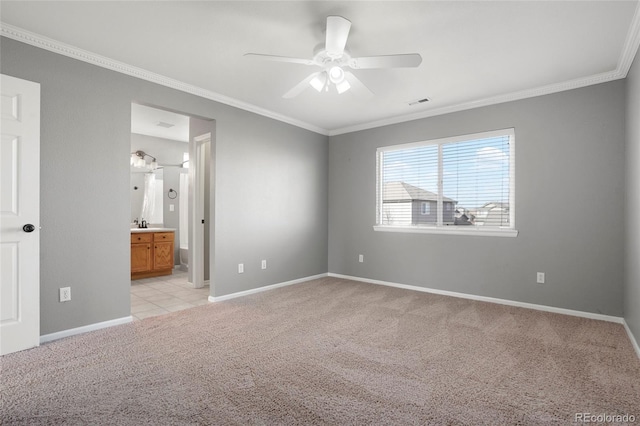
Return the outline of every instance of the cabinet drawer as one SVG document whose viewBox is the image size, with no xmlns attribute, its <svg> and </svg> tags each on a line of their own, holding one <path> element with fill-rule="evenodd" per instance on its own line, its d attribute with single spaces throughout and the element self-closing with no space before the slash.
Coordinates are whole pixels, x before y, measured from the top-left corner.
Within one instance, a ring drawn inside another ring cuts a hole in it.
<svg viewBox="0 0 640 426">
<path fill-rule="evenodd" d="M 131 243 L 145 243 L 152 242 L 153 238 L 153 234 L 151 233 L 131 233 Z"/>
<path fill-rule="evenodd" d="M 174 233 L 172 232 L 156 232 L 158 233 L 154 233 L 154 240 L 155 242 L 168 241 L 174 241 Z"/>
</svg>

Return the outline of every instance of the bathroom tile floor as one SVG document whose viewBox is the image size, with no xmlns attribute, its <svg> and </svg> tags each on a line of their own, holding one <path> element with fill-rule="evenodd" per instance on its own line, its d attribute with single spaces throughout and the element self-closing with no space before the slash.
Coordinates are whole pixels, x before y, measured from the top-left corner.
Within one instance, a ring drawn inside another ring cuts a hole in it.
<svg viewBox="0 0 640 426">
<path fill-rule="evenodd" d="M 135 321 L 154 316 L 162 315 L 168 313 L 190 308 L 208 303 L 209 290 L 208 286 L 200 289 L 196 289 L 190 286 L 187 281 L 187 272 L 175 271 L 172 275 L 135 280 L 131 281 L 131 313 Z"/>
</svg>

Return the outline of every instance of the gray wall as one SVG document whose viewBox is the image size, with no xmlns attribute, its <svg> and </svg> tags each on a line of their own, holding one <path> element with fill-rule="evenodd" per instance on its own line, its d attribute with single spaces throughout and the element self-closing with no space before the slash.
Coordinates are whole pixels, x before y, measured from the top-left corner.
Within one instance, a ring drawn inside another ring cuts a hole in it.
<svg viewBox="0 0 640 426">
<path fill-rule="evenodd" d="M 215 262 L 213 295 L 221 295 L 327 272 L 327 137 L 244 111 L 78 61 L 2 37 L 0 53 L 1 73 L 41 83 L 41 333 L 46 334 L 130 315 L 130 279 L 129 230 L 130 210 L 129 179 L 131 101 L 137 101 L 216 120 L 215 187 L 216 204 L 214 241 L 218 254 Z M 58 287 L 71 286 L 72 300 L 66 303 L 58 303 Z M 261 272 L 260 261 L 268 258 L 270 268 Z M 245 262 L 245 274 L 237 274 L 238 262 Z"/>
<path fill-rule="evenodd" d="M 218 122 L 218 135 L 216 151 L 215 196 L 215 282 L 216 296 L 256 287 L 327 272 L 328 156 L 327 138 L 298 129 L 290 128 L 291 134 L 282 133 L 282 123 L 266 119 L 255 119 L 250 127 L 242 120 Z M 237 263 L 244 263 L 245 274 L 237 274 Z M 268 267 L 265 271 L 260 269 L 262 259 L 267 260 Z M 222 142 L 222 126 L 229 139 Z M 272 143 L 263 143 L 266 134 Z M 307 135 L 304 139 L 298 135 Z"/>
<path fill-rule="evenodd" d="M 329 272 L 399 283 L 618 316 L 622 316 L 624 171 L 624 146 L 625 82 L 617 81 L 591 87 L 331 137 L 329 152 Z M 506 128 L 515 128 L 516 226 L 520 233 L 514 238 L 374 232 L 375 220 L 376 148 L 391 145 Z M 546 285 L 536 284 L 537 271 L 546 273 Z M 358 254 L 364 254 L 364 263 L 358 263 Z"/>
<path fill-rule="evenodd" d="M 624 317 L 637 342 L 640 342 L 640 226 L 638 225 L 640 212 L 640 59 L 637 54 L 626 81 L 627 86 L 626 135 L 627 139 L 626 164 L 626 225 L 624 303 Z"/>
</svg>

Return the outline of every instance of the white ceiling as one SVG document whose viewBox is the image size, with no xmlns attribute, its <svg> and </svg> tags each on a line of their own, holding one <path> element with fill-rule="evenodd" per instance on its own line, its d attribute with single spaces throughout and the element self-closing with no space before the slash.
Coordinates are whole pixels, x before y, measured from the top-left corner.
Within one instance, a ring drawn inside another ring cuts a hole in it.
<svg viewBox="0 0 640 426">
<path fill-rule="evenodd" d="M 120 69 L 130 67 L 129 73 L 141 75 L 140 69 L 149 71 L 147 78 L 323 133 L 333 134 L 562 90 L 625 77 L 640 42 L 638 1 L 381 1 L 377 2 L 297 1 L 233 1 L 116 1 L 108 2 L 86 1 L 1 1 L 2 34 L 74 57 L 67 45 L 86 51 L 74 56 L 90 62 L 93 54 L 101 56 L 94 62 Z M 353 57 L 419 52 L 424 60 L 418 69 L 354 70 L 354 74 L 376 94 L 372 99 L 361 100 L 351 93 L 317 92 L 310 88 L 294 99 L 282 99 L 282 95 L 317 68 L 296 64 L 258 61 L 243 57 L 246 52 L 312 58 L 314 48 L 323 43 L 327 15 L 342 15 L 353 22 L 346 47 Z M 432 101 L 411 107 L 408 103 L 427 96 Z"/>
<path fill-rule="evenodd" d="M 143 105 L 132 103 L 131 108 L 131 132 L 139 134 L 157 137 L 176 141 L 189 142 L 189 117 L 184 115 Z"/>
</svg>

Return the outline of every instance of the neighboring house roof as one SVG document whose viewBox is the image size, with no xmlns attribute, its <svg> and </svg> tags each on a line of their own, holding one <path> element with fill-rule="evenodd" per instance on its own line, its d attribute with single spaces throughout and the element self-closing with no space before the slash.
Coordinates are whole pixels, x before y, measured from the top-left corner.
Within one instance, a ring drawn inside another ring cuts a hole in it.
<svg viewBox="0 0 640 426">
<path fill-rule="evenodd" d="M 473 209 L 469 209 L 469 212 L 473 214 L 478 215 L 484 214 L 485 215 L 493 211 L 509 211 L 509 203 L 497 202 L 489 202 L 480 207 Z"/>
<path fill-rule="evenodd" d="M 493 226 L 505 226 L 509 224 L 510 217 L 509 216 L 509 204 L 501 202 L 489 202 L 478 208 L 469 210 L 469 213 L 474 216 L 476 225 Z"/>
<path fill-rule="evenodd" d="M 437 201 L 437 194 L 409 184 L 407 183 L 397 181 L 399 182 L 388 182 L 384 184 L 383 193 L 383 202 L 397 202 L 417 200 L 422 201 Z M 443 197 L 443 202 L 451 202 L 455 203 L 456 201 L 447 197 Z"/>
<path fill-rule="evenodd" d="M 497 208 L 508 209 L 509 207 L 509 203 L 497 202 L 489 202 L 484 205 L 480 208 L 487 209 L 492 209 Z"/>
</svg>

